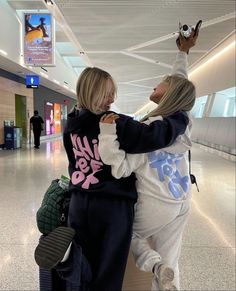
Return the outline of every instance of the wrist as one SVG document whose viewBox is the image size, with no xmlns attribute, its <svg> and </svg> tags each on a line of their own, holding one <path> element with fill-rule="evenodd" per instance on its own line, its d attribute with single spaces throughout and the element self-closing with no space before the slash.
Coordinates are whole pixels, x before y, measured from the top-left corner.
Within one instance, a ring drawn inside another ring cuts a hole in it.
<svg viewBox="0 0 236 291">
<path fill-rule="evenodd" d="M 180 50 L 179 48 L 180 52 L 188 53 L 189 49 L 185 48 L 180 48 Z"/>
</svg>

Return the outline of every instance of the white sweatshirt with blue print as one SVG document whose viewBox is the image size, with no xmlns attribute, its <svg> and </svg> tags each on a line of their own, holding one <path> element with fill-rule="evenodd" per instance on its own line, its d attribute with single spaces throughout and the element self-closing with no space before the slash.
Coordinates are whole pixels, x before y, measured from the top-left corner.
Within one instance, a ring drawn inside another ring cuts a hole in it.
<svg viewBox="0 0 236 291">
<path fill-rule="evenodd" d="M 179 136 L 172 145 L 163 149 L 143 154 L 126 154 L 123 150 L 119 149 L 119 142 L 117 141 L 116 128 L 116 124 L 110 124 L 100 123 L 99 147 L 99 151 L 102 161 L 106 164 L 111 165 L 112 171 L 112 175 L 118 179 L 122 177 L 127 177 L 133 172 L 135 172 L 137 180 L 136 184 L 138 195 L 150 196 L 157 199 L 171 203 L 179 203 L 186 199 L 190 198 L 190 184 L 189 172 L 188 151 L 191 147 L 191 143 L 190 134 L 192 125 L 191 118 L 189 124 L 184 134 Z M 187 55 L 183 52 L 179 52 L 177 55 L 176 61 L 173 68 L 172 74 L 178 74 L 187 78 Z M 159 116 L 149 118 L 145 123 L 149 124 L 155 120 L 163 118 Z"/>
</svg>

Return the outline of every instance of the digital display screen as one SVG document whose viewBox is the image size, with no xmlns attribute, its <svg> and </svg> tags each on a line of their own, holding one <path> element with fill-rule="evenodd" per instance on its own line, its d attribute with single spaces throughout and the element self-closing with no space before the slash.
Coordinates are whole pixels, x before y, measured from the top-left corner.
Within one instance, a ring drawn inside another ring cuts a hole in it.
<svg viewBox="0 0 236 291">
<path fill-rule="evenodd" d="M 25 13 L 24 16 L 23 34 L 24 52 L 24 61 L 25 65 L 36 66 L 54 66 L 55 62 L 54 57 L 55 57 L 54 48 L 55 50 L 54 43 L 54 28 L 55 22 L 52 15 L 49 13 Z"/>
</svg>

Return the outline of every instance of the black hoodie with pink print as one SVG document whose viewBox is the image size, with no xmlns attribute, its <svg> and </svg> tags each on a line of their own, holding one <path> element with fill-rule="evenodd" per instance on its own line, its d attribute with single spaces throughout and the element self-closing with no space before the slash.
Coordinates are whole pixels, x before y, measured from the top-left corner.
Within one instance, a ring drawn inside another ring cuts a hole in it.
<svg viewBox="0 0 236 291">
<path fill-rule="evenodd" d="M 99 126 L 99 122 L 102 115 L 96 115 L 87 110 L 75 110 L 69 114 L 63 137 L 64 144 L 69 162 L 68 168 L 71 181 L 70 186 L 70 191 L 78 191 L 83 193 L 87 193 L 91 195 L 99 195 L 114 198 L 128 199 L 136 201 L 137 195 L 135 184 L 135 175 L 133 174 L 126 178 L 117 179 L 112 176 L 111 171 L 111 167 L 104 164 L 101 159 L 98 150 L 98 136 L 100 132 Z M 135 121 L 131 117 L 123 115 L 116 121 L 117 125 L 117 133 L 119 142 L 122 149 L 128 153 L 140 153 L 149 152 L 169 146 L 174 142 L 177 136 L 184 133 L 189 121 L 187 114 L 183 112 L 178 112 L 168 117 L 163 119 L 163 121 L 157 120 L 148 125 Z"/>
</svg>

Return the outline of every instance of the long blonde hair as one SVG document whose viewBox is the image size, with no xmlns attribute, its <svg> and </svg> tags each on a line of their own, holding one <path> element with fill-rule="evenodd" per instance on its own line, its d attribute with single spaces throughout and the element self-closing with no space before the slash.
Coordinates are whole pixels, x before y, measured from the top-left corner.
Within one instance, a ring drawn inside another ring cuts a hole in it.
<svg viewBox="0 0 236 291">
<path fill-rule="evenodd" d="M 162 97 L 160 102 L 156 108 L 145 116 L 141 121 L 145 120 L 150 117 L 160 116 L 165 117 L 170 115 L 178 111 L 190 111 L 193 107 L 195 102 L 196 96 L 196 92 L 195 87 L 193 83 L 187 79 L 181 76 L 177 75 L 172 75 L 164 78 L 162 82 L 167 82 L 169 86 L 167 90 Z"/>
<path fill-rule="evenodd" d="M 106 90 L 107 80 L 110 79 L 114 88 L 114 93 L 116 93 L 116 85 L 113 79 L 109 73 L 98 68 L 94 67 L 86 67 L 81 74 L 78 80 L 76 88 L 77 96 L 77 107 L 83 109 L 87 109 L 95 114 L 99 114 L 104 112 L 100 108 L 103 101 L 106 96 Z"/>
</svg>

